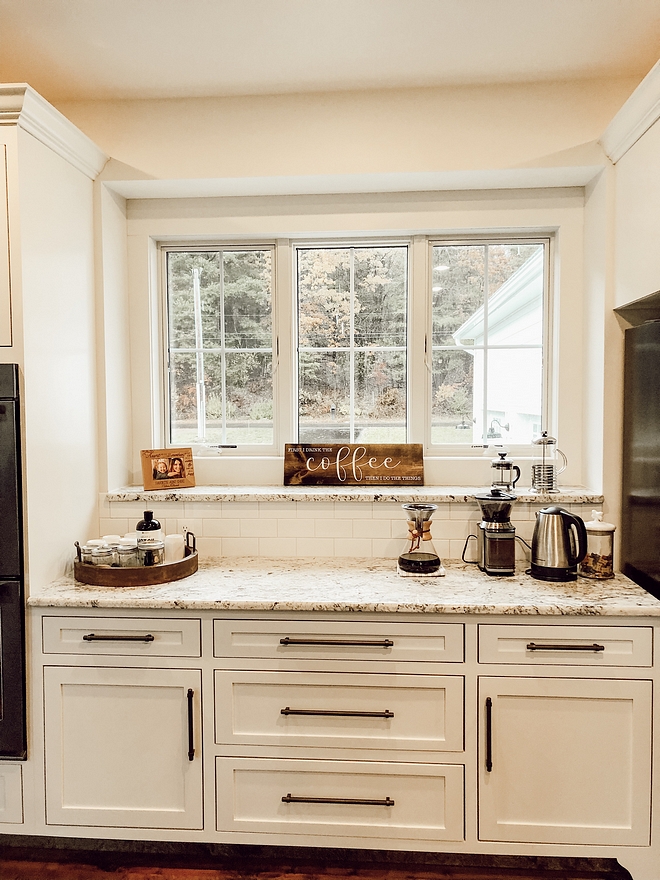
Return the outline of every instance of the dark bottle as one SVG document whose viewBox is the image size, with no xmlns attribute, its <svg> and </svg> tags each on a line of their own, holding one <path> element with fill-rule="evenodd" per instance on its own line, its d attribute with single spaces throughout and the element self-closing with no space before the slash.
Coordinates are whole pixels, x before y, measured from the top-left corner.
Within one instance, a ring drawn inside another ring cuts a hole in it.
<svg viewBox="0 0 660 880">
<path fill-rule="evenodd" d="M 138 534 L 138 543 L 144 540 L 150 541 L 158 541 L 162 539 L 162 531 L 160 522 L 152 516 L 154 511 L 146 510 L 143 515 L 143 519 L 138 522 L 136 526 L 136 531 Z"/>
</svg>

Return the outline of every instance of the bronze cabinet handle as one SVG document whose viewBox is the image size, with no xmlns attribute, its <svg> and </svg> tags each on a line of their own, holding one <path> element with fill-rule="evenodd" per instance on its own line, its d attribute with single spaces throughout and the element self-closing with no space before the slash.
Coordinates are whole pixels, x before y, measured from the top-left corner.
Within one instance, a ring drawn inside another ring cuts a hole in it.
<svg viewBox="0 0 660 880">
<path fill-rule="evenodd" d="M 342 798 L 322 797 L 303 797 L 293 796 L 289 793 L 282 797 L 282 802 L 287 803 L 351 804 L 363 805 L 394 806 L 395 801 L 388 797 L 381 799 Z"/>
<path fill-rule="evenodd" d="M 485 705 L 486 709 L 486 753 L 485 768 L 487 772 L 491 772 L 493 767 L 492 758 L 492 699 L 487 696 Z"/>
<path fill-rule="evenodd" d="M 605 652 L 605 646 L 595 643 L 590 645 L 586 644 L 575 645 L 559 644 L 539 644 L 531 642 L 526 645 L 528 651 L 540 651 L 544 650 L 551 651 L 565 651 L 569 652 L 580 651 Z"/>
<path fill-rule="evenodd" d="M 188 723 L 188 760 L 193 762 L 195 753 L 194 744 L 194 729 L 193 722 L 194 718 L 193 713 L 193 704 L 194 692 L 190 687 L 187 691 Z"/>
<path fill-rule="evenodd" d="M 287 637 L 280 639 L 280 644 L 284 646 L 298 645 L 311 646 L 359 646 L 388 648 L 393 647 L 394 643 L 391 639 L 375 640 L 359 640 L 337 639 L 300 639 Z"/>
<path fill-rule="evenodd" d="M 131 641 L 148 643 L 155 641 L 155 636 L 151 633 L 131 635 L 133 634 L 102 634 L 90 633 L 82 636 L 83 640 L 88 642 L 95 641 Z"/>
<path fill-rule="evenodd" d="M 288 706 L 280 710 L 282 715 L 315 716 L 346 717 L 364 717 L 393 718 L 395 714 L 388 709 L 381 711 L 364 711 L 301 709 L 292 709 Z"/>
</svg>

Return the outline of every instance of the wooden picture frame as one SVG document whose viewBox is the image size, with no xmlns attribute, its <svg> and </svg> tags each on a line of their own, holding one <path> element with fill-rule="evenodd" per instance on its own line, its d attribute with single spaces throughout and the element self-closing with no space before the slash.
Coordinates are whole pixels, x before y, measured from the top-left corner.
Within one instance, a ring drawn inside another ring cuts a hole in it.
<svg viewBox="0 0 660 880">
<path fill-rule="evenodd" d="M 196 486 L 192 452 L 192 448 L 186 448 L 176 448 L 141 450 L 141 461 L 144 489 L 148 490 L 173 489 Z"/>
</svg>

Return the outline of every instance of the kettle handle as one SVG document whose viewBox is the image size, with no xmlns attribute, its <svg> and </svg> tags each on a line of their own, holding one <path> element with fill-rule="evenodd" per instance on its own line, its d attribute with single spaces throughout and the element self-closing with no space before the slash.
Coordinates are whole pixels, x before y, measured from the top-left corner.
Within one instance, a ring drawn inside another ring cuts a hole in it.
<svg viewBox="0 0 660 880">
<path fill-rule="evenodd" d="M 568 528 L 572 525 L 575 526 L 578 540 L 578 545 L 577 554 L 570 561 L 571 566 L 581 563 L 585 557 L 587 552 L 587 536 L 586 529 L 584 522 L 581 518 L 570 513 L 562 508 L 561 515 Z"/>
<path fill-rule="evenodd" d="M 512 483 L 512 487 L 515 487 L 519 479 L 521 474 L 520 469 L 517 465 L 512 465 L 512 469 L 516 474 L 516 476 Z"/>
</svg>

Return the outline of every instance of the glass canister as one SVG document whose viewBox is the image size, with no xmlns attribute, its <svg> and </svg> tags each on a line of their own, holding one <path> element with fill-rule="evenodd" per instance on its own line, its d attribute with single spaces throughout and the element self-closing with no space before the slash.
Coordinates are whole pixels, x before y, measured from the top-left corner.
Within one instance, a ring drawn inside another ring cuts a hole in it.
<svg viewBox="0 0 660 880">
<path fill-rule="evenodd" d="M 587 554 L 579 565 L 578 570 L 581 576 L 598 579 L 605 579 L 614 577 L 613 564 L 613 545 L 615 526 L 602 520 L 603 515 L 601 511 L 592 510 L 592 520 L 585 523 L 587 538 Z"/>
<path fill-rule="evenodd" d="M 117 552 L 119 565 L 121 567 L 134 567 L 139 565 L 138 559 L 137 542 L 133 539 L 120 539 Z"/>
<path fill-rule="evenodd" d="M 138 565 L 148 566 L 159 565 L 164 562 L 164 545 L 163 541 L 154 541 L 149 543 L 138 542 L 137 548 L 138 560 Z"/>
<path fill-rule="evenodd" d="M 96 566 L 109 567 L 116 563 L 115 551 L 111 548 L 107 546 L 93 548 L 91 563 Z"/>
</svg>

